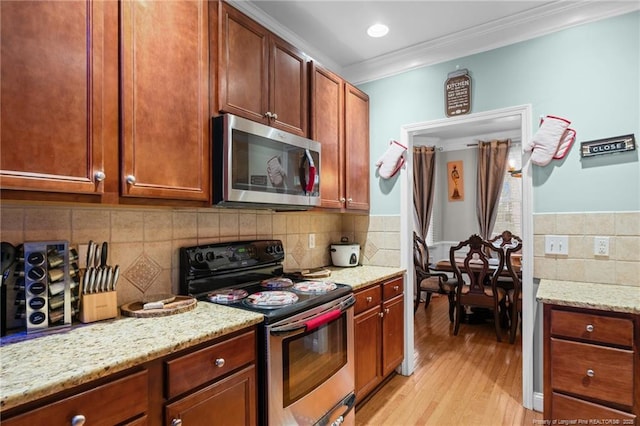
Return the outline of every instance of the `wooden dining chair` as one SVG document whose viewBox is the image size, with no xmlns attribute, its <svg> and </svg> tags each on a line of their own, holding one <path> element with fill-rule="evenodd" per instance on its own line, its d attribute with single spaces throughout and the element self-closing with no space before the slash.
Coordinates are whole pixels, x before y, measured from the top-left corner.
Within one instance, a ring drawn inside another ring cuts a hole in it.
<svg viewBox="0 0 640 426">
<path fill-rule="evenodd" d="M 520 262 L 514 262 L 515 254 L 520 252 L 522 248 L 522 241 L 518 236 L 513 236 L 513 240 L 515 243 L 508 246 L 505 252 L 505 261 L 507 269 L 510 273 L 513 284 L 513 288 L 507 291 L 507 298 L 509 303 L 510 321 L 510 330 L 509 341 L 513 344 L 515 340 L 518 324 L 521 323 L 522 305 L 522 284 L 520 272 L 521 266 Z"/>
<path fill-rule="evenodd" d="M 445 273 L 439 272 L 435 272 L 429 269 L 429 254 L 428 247 L 422 238 L 413 232 L 414 252 L 414 264 L 415 270 L 416 290 L 414 306 L 414 313 L 416 312 L 420 301 L 421 292 L 426 292 L 426 296 L 424 308 L 428 307 L 433 293 L 446 294 L 449 302 L 449 317 L 451 322 L 454 322 L 455 297 L 455 284 L 448 282 L 449 276 Z"/>
<path fill-rule="evenodd" d="M 474 234 L 467 241 L 462 241 L 457 245 L 450 248 L 450 260 L 457 281 L 456 298 L 456 312 L 454 328 L 454 335 L 458 334 L 465 307 L 480 307 L 489 309 L 493 311 L 494 323 L 497 341 L 501 342 L 501 316 L 506 315 L 506 291 L 495 284 L 504 266 L 504 254 L 503 250 L 484 240 L 478 235 Z M 463 274 L 468 277 L 469 283 L 465 281 Z M 494 257 L 489 257 L 486 253 L 490 253 Z M 462 253 L 466 250 L 468 250 L 463 257 Z"/>
</svg>

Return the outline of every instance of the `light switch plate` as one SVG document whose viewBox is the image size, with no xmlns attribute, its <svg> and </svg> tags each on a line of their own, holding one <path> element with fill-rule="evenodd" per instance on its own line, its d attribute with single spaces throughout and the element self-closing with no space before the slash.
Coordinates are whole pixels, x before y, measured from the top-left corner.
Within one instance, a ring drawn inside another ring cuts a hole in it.
<svg viewBox="0 0 640 426">
<path fill-rule="evenodd" d="M 558 255 L 568 255 L 568 236 L 546 235 L 545 238 L 545 254 Z"/>
</svg>

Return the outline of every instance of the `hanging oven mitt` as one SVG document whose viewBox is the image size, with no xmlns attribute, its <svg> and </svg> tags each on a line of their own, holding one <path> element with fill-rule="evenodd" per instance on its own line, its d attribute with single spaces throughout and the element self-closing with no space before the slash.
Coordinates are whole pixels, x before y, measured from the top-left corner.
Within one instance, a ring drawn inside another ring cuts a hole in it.
<svg viewBox="0 0 640 426">
<path fill-rule="evenodd" d="M 279 156 L 275 156 L 268 160 L 267 165 L 267 172 L 269 179 L 273 186 L 282 186 L 286 175 L 286 171 L 282 168 L 281 161 Z"/>
<path fill-rule="evenodd" d="M 383 179 L 388 179 L 395 175 L 405 162 L 404 155 L 403 155 L 407 148 L 395 140 L 391 140 L 390 145 L 387 150 L 375 164 L 379 169 L 379 174 Z"/>
<path fill-rule="evenodd" d="M 541 122 L 541 125 L 528 144 L 523 148 L 527 152 L 532 152 L 531 159 L 531 163 L 541 166 L 545 166 L 550 163 L 557 151 L 561 141 L 565 134 L 570 123 L 570 121 L 560 117 L 547 115 Z"/>
<path fill-rule="evenodd" d="M 569 128 L 567 128 L 560 142 L 558 149 L 552 159 L 563 159 L 566 155 L 570 149 L 576 137 L 576 130 Z"/>
</svg>

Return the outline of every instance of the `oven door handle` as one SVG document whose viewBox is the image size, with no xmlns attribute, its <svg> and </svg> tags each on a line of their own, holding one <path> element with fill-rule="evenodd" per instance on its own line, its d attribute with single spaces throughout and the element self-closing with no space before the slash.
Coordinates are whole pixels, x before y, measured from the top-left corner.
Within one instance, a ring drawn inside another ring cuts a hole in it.
<svg viewBox="0 0 640 426">
<path fill-rule="evenodd" d="M 354 393 L 350 393 L 341 401 L 322 417 L 319 421 L 314 424 L 314 426 L 338 426 L 343 423 L 345 418 L 350 412 L 354 407 L 356 398 Z M 346 407 L 346 410 L 331 423 L 329 423 L 331 420 L 331 415 L 342 407 Z"/>
<path fill-rule="evenodd" d="M 306 318 L 295 322 L 272 328 L 269 332 L 275 336 L 289 336 L 313 330 L 338 318 L 342 315 L 342 313 L 355 304 L 355 298 L 352 294 L 350 297 L 336 305 L 333 309 L 314 316 L 310 318 Z"/>
</svg>

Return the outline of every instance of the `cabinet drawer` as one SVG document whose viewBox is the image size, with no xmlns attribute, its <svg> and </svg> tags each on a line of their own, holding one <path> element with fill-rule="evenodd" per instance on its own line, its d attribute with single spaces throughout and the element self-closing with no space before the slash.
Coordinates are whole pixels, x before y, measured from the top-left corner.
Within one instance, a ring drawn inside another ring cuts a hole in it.
<svg viewBox="0 0 640 426">
<path fill-rule="evenodd" d="M 255 331 L 252 331 L 229 339 L 205 348 L 166 362 L 167 386 L 166 384 L 167 398 L 172 398 L 208 382 L 255 361 L 256 347 Z"/>
<path fill-rule="evenodd" d="M 552 403 L 551 420 L 578 420 L 577 424 L 604 424 L 606 423 L 598 423 L 595 421 L 605 421 L 614 420 L 606 424 L 628 425 L 635 425 L 637 424 L 635 415 L 593 403 L 555 393 L 552 394 Z"/>
<path fill-rule="evenodd" d="M 388 300 L 396 296 L 403 294 L 404 288 L 403 284 L 404 282 L 403 278 L 397 278 L 384 283 L 383 286 L 383 300 Z"/>
<path fill-rule="evenodd" d="M 551 335 L 556 336 L 584 339 L 594 342 L 598 342 L 630 347 L 633 345 L 633 323 L 630 319 L 611 317 L 603 315 L 585 313 L 581 313 L 559 310 L 552 310 L 551 315 Z"/>
<path fill-rule="evenodd" d="M 612 348 L 551 338 L 551 385 L 552 389 L 601 400 L 625 405 L 631 407 L 633 403 L 633 384 L 634 372 L 632 351 Z"/>
<path fill-rule="evenodd" d="M 356 300 L 355 304 L 354 313 L 357 314 L 363 312 L 368 309 L 372 307 L 380 305 L 382 296 L 381 289 L 379 285 L 374 285 L 374 286 L 358 292 L 355 295 Z"/>
<path fill-rule="evenodd" d="M 148 372 L 144 370 L 75 395 L 47 405 L 24 414 L 8 419 L 2 419 L 2 426 L 63 425 L 69 425 L 75 416 L 81 415 L 86 418 L 86 424 L 98 426 L 102 425 L 107 426 L 122 423 L 146 412 L 148 408 Z"/>
</svg>

